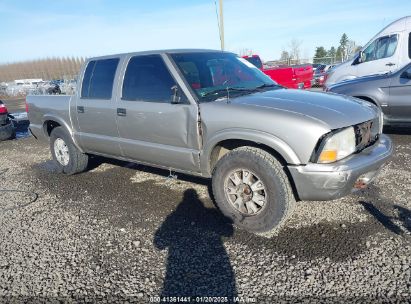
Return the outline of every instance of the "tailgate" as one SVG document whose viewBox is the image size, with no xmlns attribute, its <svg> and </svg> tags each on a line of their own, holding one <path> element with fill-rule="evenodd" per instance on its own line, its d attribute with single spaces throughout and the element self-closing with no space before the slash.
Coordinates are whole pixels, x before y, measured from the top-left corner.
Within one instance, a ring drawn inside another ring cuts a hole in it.
<svg viewBox="0 0 411 304">
<path fill-rule="evenodd" d="M 281 67 L 279 68 L 267 69 L 263 71 L 268 76 L 279 84 L 289 88 L 292 88 L 295 82 L 293 79 L 293 69 L 290 67 Z"/>
<path fill-rule="evenodd" d="M 303 83 L 305 88 L 307 88 L 311 87 L 311 82 L 313 78 L 313 70 L 311 66 L 307 65 L 308 66 L 303 66 L 293 67 L 295 76 L 297 80 L 297 83 Z"/>
</svg>

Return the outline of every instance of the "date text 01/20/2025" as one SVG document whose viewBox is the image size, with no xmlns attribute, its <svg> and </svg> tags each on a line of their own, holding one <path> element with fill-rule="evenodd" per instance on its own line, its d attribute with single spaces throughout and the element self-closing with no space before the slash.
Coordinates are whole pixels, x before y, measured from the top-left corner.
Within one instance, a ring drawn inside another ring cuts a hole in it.
<svg viewBox="0 0 411 304">
<path fill-rule="evenodd" d="M 228 302 L 235 303 L 256 303 L 256 298 L 240 297 L 212 297 L 187 297 L 167 296 L 163 297 L 157 296 L 153 296 L 155 297 L 150 297 L 150 302 L 153 303 L 230 303 Z"/>
</svg>

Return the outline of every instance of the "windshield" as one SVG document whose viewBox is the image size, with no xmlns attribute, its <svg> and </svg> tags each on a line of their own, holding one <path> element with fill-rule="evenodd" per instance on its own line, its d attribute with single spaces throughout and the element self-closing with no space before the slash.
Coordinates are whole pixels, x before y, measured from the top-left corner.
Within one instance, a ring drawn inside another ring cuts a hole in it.
<svg viewBox="0 0 411 304">
<path fill-rule="evenodd" d="M 253 65 L 246 60 L 238 57 L 234 54 L 221 52 L 197 52 L 195 53 L 180 53 L 171 55 L 192 89 L 196 92 L 201 102 L 213 101 L 221 97 L 233 97 L 246 94 L 250 94 L 256 91 L 273 89 L 274 88 L 281 88 L 277 84 Z"/>
</svg>

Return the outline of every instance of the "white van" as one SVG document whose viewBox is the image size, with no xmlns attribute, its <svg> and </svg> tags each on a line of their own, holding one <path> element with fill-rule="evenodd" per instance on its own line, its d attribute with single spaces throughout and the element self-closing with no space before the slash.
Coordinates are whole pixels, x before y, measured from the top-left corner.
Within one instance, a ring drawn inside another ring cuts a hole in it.
<svg viewBox="0 0 411 304">
<path fill-rule="evenodd" d="M 399 69 L 411 61 L 411 15 L 400 19 L 390 24 L 371 39 L 361 50 L 358 54 L 351 59 L 337 66 L 328 73 L 325 85 L 326 87 L 338 82 L 362 76 L 376 74 L 380 74 Z"/>
</svg>

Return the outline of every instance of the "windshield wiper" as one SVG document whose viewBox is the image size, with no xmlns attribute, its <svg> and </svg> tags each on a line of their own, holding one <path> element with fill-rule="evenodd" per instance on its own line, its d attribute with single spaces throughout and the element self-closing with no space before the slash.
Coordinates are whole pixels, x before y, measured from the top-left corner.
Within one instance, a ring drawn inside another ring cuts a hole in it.
<svg viewBox="0 0 411 304">
<path fill-rule="evenodd" d="M 268 88 L 275 87 L 281 87 L 280 85 L 276 84 L 263 84 L 254 88 L 257 89 Z"/>
<path fill-rule="evenodd" d="M 226 87 L 228 88 L 224 88 L 215 90 L 208 92 L 201 96 L 204 98 L 212 95 L 218 95 L 222 93 L 227 93 L 227 97 L 229 97 L 229 93 L 232 92 L 238 92 L 243 94 L 247 94 L 252 93 L 256 90 L 252 89 L 249 89 L 242 87 Z"/>
</svg>

